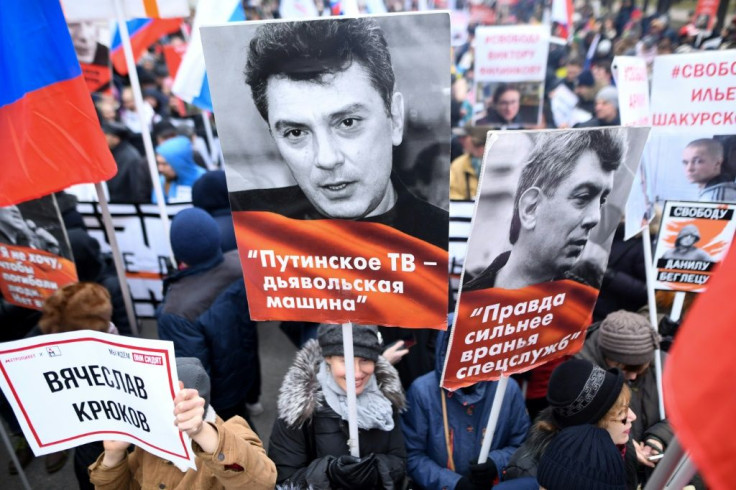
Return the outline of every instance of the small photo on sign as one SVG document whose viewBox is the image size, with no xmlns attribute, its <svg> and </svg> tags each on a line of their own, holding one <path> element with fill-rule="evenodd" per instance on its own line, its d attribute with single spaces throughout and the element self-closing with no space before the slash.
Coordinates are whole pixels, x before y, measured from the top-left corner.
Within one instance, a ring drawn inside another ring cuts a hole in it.
<svg viewBox="0 0 736 490">
<path fill-rule="evenodd" d="M 715 270 L 726 254 L 733 238 L 736 227 L 734 220 L 735 204 L 721 203 L 709 203 L 678 201 L 666 201 L 664 209 L 655 254 L 656 278 L 655 289 L 697 292 L 705 292 L 708 283 Z"/>
</svg>

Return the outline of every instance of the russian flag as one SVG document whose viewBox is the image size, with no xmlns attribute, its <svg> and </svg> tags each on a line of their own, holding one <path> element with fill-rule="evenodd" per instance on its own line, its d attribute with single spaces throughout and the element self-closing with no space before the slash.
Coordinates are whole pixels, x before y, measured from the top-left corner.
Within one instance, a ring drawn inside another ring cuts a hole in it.
<svg viewBox="0 0 736 490">
<path fill-rule="evenodd" d="M 572 4 L 572 0 L 552 0 L 551 15 L 551 20 L 557 22 L 560 27 L 559 37 L 569 40 L 572 39 L 573 31 L 573 23 L 572 18 L 574 10 Z"/>
<path fill-rule="evenodd" d="M 3 151 L 2 174 L 0 181 L 0 207 L 43 196 L 79 183 L 99 182 L 111 178 L 116 172 L 116 166 L 100 127 L 58 0 L 0 1 L 0 147 Z"/>
<path fill-rule="evenodd" d="M 179 67 L 172 89 L 173 93 L 186 102 L 208 111 L 213 111 L 201 41 L 199 26 L 241 21 L 245 20 L 245 13 L 240 0 L 200 0 L 198 4 L 195 18 L 193 24 L 193 31 L 187 51 Z"/>
<path fill-rule="evenodd" d="M 133 55 L 136 61 L 144 54 L 148 47 L 157 41 L 163 36 L 169 34 L 180 31 L 181 25 L 181 18 L 154 19 L 148 18 L 143 18 L 139 19 L 133 19 L 126 22 L 130 36 Z M 111 45 L 111 58 L 113 66 L 118 73 L 125 75 L 129 72 L 125 59 L 119 29 L 116 28 Z"/>
</svg>

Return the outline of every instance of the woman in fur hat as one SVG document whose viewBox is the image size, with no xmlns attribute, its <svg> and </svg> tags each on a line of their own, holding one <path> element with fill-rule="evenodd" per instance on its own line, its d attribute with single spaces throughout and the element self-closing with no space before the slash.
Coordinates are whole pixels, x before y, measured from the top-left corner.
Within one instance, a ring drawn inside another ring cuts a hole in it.
<svg viewBox="0 0 736 490">
<path fill-rule="evenodd" d="M 397 372 L 381 355 L 382 348 L 376 326 L 353 326 L 355 372 L 360 458 L 350 457 L 348 443 L 348 423 L 345 366 L 341 325 L 320 325 L 317 340 L 310 340 L 298 354 L 281 387 L 278 403 L 279 413 L 270 438 L 269 455 L 276 465 L 278 473 L 277 481 L 281 488 L 295 488 L 370 489 L 399 487 L 404 478 L 406 453 L 397 413 L 404 407 L 405 399 Z"/>
</svg>

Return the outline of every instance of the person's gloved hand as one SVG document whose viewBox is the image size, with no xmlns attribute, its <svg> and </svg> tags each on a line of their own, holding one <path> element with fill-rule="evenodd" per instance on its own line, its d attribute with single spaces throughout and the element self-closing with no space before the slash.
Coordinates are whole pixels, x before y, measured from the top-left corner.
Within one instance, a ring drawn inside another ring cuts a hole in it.
<svg viewBox="0 0 736 490">
<path fill-rule="evenodd" d="M 492 489 L 494 480 L 499 476 L 497 469 L 492 459 L 488 459 L 485 463 L 477 464 L 479 463 L 470 462 L 470 479 L 477 489 Z"/>
<path fill-rule="evenodd" d="M 457 483 L 455 487 L 455 490 L 476 490 L 476 488 L 472 481 L 471 481 L 469 477 L 467 477 L 463 476 Z"/>
<path fill-rule="evenodd" d="M 371 454 L 363 458 L 359 458 L 349 455 L 343 455 L 331 461 L 328 467 L 328 476 L 331 482 L 336 486 L 341 488 L 358 489 L 372 489 L 378 487 L 379 475 L 375 463 L 375 456 Z"/>
</svg>

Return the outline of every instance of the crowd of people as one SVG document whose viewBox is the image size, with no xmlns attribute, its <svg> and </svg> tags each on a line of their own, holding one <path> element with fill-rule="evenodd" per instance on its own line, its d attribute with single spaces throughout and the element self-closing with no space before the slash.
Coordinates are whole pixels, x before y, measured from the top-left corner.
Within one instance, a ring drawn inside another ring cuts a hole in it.
<svg viewBox="0 0 736 490">
<path fill-rule="evenodd" d="M 428 329 L 407 330 L 369 325 L 354 325 L 354 360 L 345 357 L 340 325 L 283 324 L 299 350 L 281 385 L 276 420 L 268 441 L 260 441 L 251 418 L 263 410 L 257 326 L 250 318 L 225 179 L 217 149 L 209 147 L 199 113 L 174 96 L 160 46 L 182 40 L 175 34 L 154 45 L 139 63 L 138 73 L 144 95 L 143 122 L 139 120 L 128 78 L 115 74 L 112 93 L 95 94 L 95 106 L 119 173 L 106 184 L 111 202 L 139 204 L 157 202 L 145 157 L 142 131 L 151 130 L 165 202 L 191 202 L 194 206 L 179 212 L 171 224 L 170 243 L 177 265 L 163 281 L 164 297 L 156 312 L 158 338 L 174 342 L 181 388 L 174 400 L 176 427 L 192 438 L 197 470 L 183 469 L 126 442 L 110 440 L 80 446 L 73 451 L 75 474 L 81 488 L 395 488 L 476 490 L 487 489 L 634 489 L 646 482 L 674 435 L 666 419 L 660 417 L 654 355 L 665 365 L 667 348 L 677 330 L 677 323 L 662 315 L 658 333 L 648 321 L 644 260 L 640 242 L 624 242 L 619 228 L 583 350 L 508 381 L 487 460 L 478 461 L 485 429 L 499 382 L 487 381 L 453 391 L 439 387 L 450 333 Z M 520 114 L 522 91 L 513 84 L 501 84 L 480 100 L 473 79 L 475 22 L 467 26 L 467 42 L 455 47 L 452 73 L 450 199 L 472 200 L 476 193 L 488 128 L 510 129 L 619 126 L 618 95 L 610 73 L 613 55 L 642 56 L 650 65 L 657 54 L 736 48 L 736 17 L 717 34 L 699 20 L 677 29 L 665 15 L 645 13 L 629 0 L 615 7 L 609 3 L 598 13 L 587 1 L 578 10 L 569 43 L 550 47 L 541 123 L 522 125 Z M 10 327 L 1 340 L 85 329 L 124 335 L 132 334 L 111 259 L 85 229 L 72 197 L 61 192 L 58 196 L 80 281 L 56 291 L 40 313 L 0 302 L 0 323 Z M 721 169 L 724 153 L 709 140 L 690 142 L 683 161 L 688 178 L 721 199 L 736 189 Z M 360 457 L 351 456 L 348 423 L 346 363 L 354 363 Z M 560 86 L 577 96 L 578 122 L 556 121 L 549 102 Z M 24 467 L 33 458 L 10 407 L 3 399 L 2 415 L 15 438 L 17 458 Z M 512 10 L 492 13 L 498 24 L 532 21 L 541 4 L 521 1 Z M 700 231 L 686 227 L 677 238 L 678 254 L 695 254 Z M 247 19 L 278 17 L 278 7 L 267 2 L 257 6 L 244 2 Z M 63 451 L 46 457 L 46 470 L 51 473 L 63 467 L 70 453 Z M 399 12 L 417 6 L 388 1 L 388 11 Z M 4 217 L 14 209 L 0 209 L 0 233 Z M 481 287 L 494 287 L 494 274 Z M 660 294 L 664 306 L 672 297 Z M 697 476 L 696 488 L 706 488 Z"/>
</svg>

